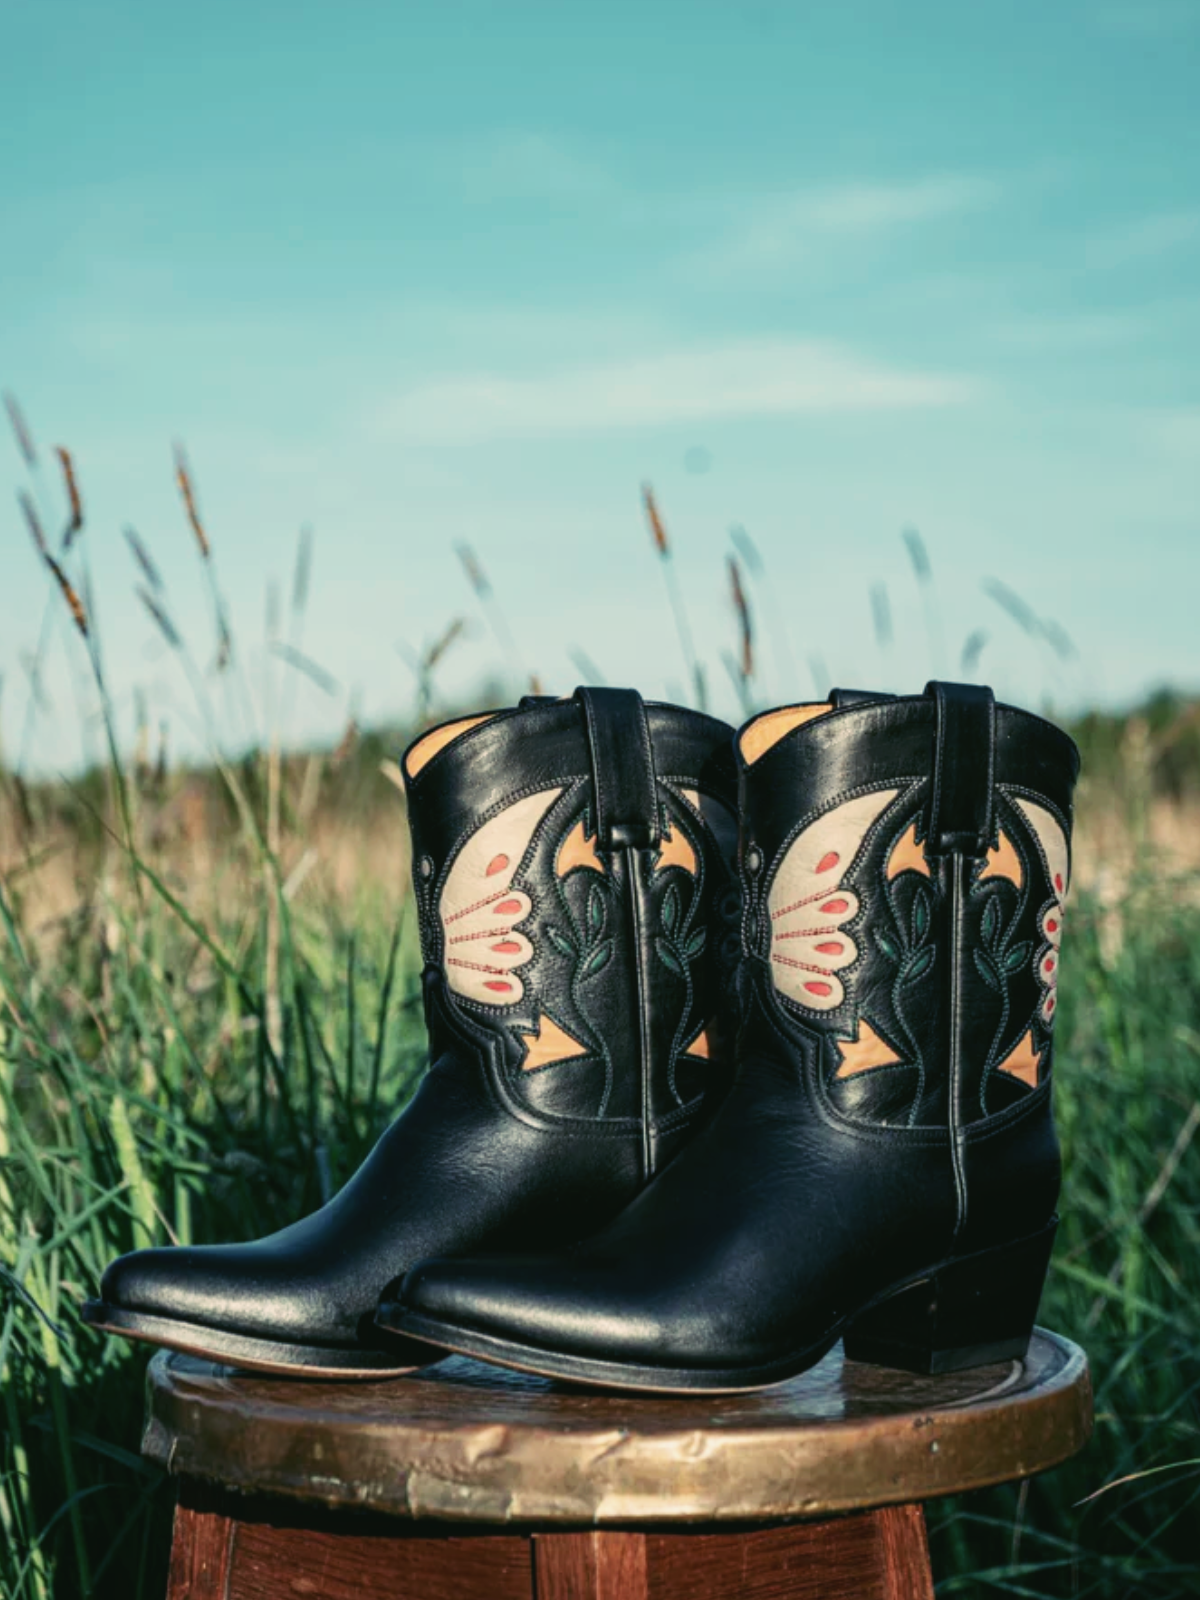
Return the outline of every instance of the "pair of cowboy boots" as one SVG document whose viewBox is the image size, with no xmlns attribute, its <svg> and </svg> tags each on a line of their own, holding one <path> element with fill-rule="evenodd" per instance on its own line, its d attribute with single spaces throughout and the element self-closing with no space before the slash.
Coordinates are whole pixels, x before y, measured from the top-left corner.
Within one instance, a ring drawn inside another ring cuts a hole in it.
<svg viewBox="0 0 1200 1600">
<path fill-rule="evenodd" d="M 399 1371 L 451 1349 L 550 1376 L 631 1388 L 704 1391 L 764 1387 L 806 1369 L 842 1336 L 848 1357 L 930 1372 L 1024 1355 L 1049 1259 L 1061 1170 L 1050 1101 L 1051 1045 L 1077 752 L 1063 732 L 974 688 L 936 682 L 914 698 L 835 691 L 828 703 L 768 711 L 740 729 L 624 691 L 593 690 L 435 729 L 405 755 L 432 1062 L 418 1094 L 345 1189 L 317 1214 L 257 1244 L 137 1252 L 112 1265 L 88 1321 L 233 1363 L 341 1373 Z"/>
</svg>

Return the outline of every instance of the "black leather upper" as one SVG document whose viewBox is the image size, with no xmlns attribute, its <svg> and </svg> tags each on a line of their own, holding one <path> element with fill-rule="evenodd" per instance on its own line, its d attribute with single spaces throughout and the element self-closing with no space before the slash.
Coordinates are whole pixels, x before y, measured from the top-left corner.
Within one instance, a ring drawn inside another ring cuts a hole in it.
<svg viewBox="0 0 1200 1600">
<path fill-rule="evenodd" d="M 489 1046 L 499 1092 L 543 1119 L 621 1126 L 644 1141 L 647 1176 L 661 1163 L 664 1143 L 699 1110 L 704 1095 L 728 1080 L 719 1052 L 731 1053 L 730 984 L 737 953 L 738 897 L 732 862 L 736 844 L 735 773 L 731 738 L 715 720 L 670 706 L 645 705 L 630 691 L 580 690 L 576 698 L 494 718 L 467 732 L 451 747 L 458 759 L 436 758 L 409 783 L 415 874 L 428 981 L 439 989 L 443 971 L 451 974 L 445 1006 Z M 515 969 L 520 998 L 454 993 L 455 923 L 444 922 L 444 902 L 451 874 L 470 835 L 524 797 L 554 795 L 538 822 L 513 883 L 533 907 L 516 928 L 531 942 L 532 954 Z M 531 1051 L 549 1018 L 569 1038 L 576 1054 L 530 1070 Z M 435 1055 L 440 1042 L 436 1017 L 429 1019 Z"/>
<path fill-rule="evenodd" d="M 301 1346 L 346 1346 L 373 1334 L 371 1319 L 382 1288 L 422 1256 L 482 1249 L 552 1247 L 592 1232 L 620 1209 L 677 1150 L 728 1085 L 730 971 L 738 919 L 734 853 L 736 780 L 729 727 L 707 716 L 643 702 L 629 691 L 581 691 L 574 701 L 535 703 L 493 716 L 451 741 L 409 780 L 409 815 L 422 936 L 430 1067 L 415 1097 L 343 1190 L 321 1210 L 273 1236 L 249 1244 L 137 1251 L 110 1265 L 100 1288 L 104 1304 Z M 490 998 L 474 1000 L 450 987 L 449 972 Z M 459 898 L 449 923 L 446 892 Z"/>
<path fill-rule="evenodd" d="M 796 1354 L 815 1349 L 876 1294 L 944 1261 L 1034 1235 L 1052 1218 L 1061 1175 L 1049 1075 L 1062 900 L 1067 890 L 1071 795 L 1079 760 L 1070 739 L 1041 719 L 993 702 L 990 691 L 936 683 L 922 696 L 899 699 L 842 695 L 834 709 L 797 723 L 752 760 L 740 754 L 745 953 L 736 1082 L 720 1109 L 677 1160 L 599 1234 L 561 1255 L 423 1262 L 405 1280 L 393 1326 L 458 1329 L 459 1348 L 544 1350 L 649 1373 L 786 1376 Z"/>
<path fill-rule="evenodd" d="M 965 1126 L 1021 1098 L 1032 1086 L 997 1070 L 1030 1031 L 1040 1082 L 1050 1073 L 1053 1023 L 1041 1015 L 1040 917 L 1061 893 L 1052 887 L 1042 847 L 1021 804 L 1032 802 L 1058 825 L 1068 850 L 1078 754 L 1069 738 L 1042 718 L 994 702 L 988 690 L 939 683 L 925 696 L 865 703 L 806 722 L 741 771 L 743 862 L 759 864 L 746 872 L 745 923 L 748 955 L 770 964 L 776 926 L 768 909 L 772 883 L 790 844 L 814 821 L 858 794 L 896 792 L 862 840 L 842 884 L 860 900 L 860 911 L 844 928 L 857 946 L 857 960 L 839 973 L 846 999 L 833 1009 L 814 1012 L 772 987 L 774 1002 L 795 1020 L 819 1029 L 827 1093 L 843 1113 L 873 1121 L 946 1126 L 951 1116 Z M 847 1076 L 840 1043 L 850 1044 L 865 1024 L 889 1047 L 897 1062 Z M 955 1071 L 942 1070 L 953 1028 L 958 1044 Z M 1021 883 L 1005 874 L 1016 858 Z"/>
</svg>

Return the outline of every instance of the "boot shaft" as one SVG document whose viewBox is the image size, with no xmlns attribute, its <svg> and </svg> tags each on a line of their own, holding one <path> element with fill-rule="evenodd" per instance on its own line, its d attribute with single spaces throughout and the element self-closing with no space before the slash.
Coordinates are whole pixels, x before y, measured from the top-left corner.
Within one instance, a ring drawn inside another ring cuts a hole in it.
<svg viewBox="0 0 1200 1600">
<path fill-rule="evenodd" d="M 526 701 L 519 708 L 453 723 L 418 740 L 404 758 L 433 1060 L 458 1036 L 486 1050 L 506 1098 L 527 1116 L 602 1124 L 613 1132 L 641 1131 L 646 1174 L 660 1164 L 663 1143 L 718 1097 L 728 1078 L 730 977 L 737 953 L 736 781 L 731 728 L 709 717 L 670 706 L 646 704 L 632 691 L 580 689 L 571 701 Z"/>
<path fill-rule="evenodd" d="M 831 1108 L 856 1122 L 948 1131 L 953 1137 L 1040 1094 L 1050 1075 L 1063 904 L 1070 880 L 1071 803 L 1079 756 L 1068 736 L 1036 716 L 995 703 L 989 690 L 935 683 L 921 697 L 860 699 L 778 710 L 751 721 L 739 736 L 746 949 L 770 1004 L 815 1047 L 821 1089 Z"/>
</svg>

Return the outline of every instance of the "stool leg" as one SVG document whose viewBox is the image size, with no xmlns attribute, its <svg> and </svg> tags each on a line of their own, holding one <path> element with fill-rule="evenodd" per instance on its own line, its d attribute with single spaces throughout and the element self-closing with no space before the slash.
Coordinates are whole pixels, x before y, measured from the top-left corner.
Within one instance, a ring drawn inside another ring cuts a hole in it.
<svg viewBox="0 0 1200 1600">
<path fill-rule="evenodd" d="M 646 1536 L 638 1533 L 584 1532 L 533 1536 L 537 1600 L 648 1600 Z"/>
<path fill-rule="evenodd" d="M 750 1590 L 774 1600 L 932 1600 L 934 1595 L 923 1511 L 919 1505 L 904 1505 L 836 1519 L 737 1532 L 637 1533 L 595 1532 L 533 1536 L 537 1600 L 648 1600 L 652 1578 L 655 1594 L 687 1600 L 740 1600 Z"/>
<path fill-rule="evenodd" d="M 183 1479 L 175 1513 L 166 1600 L 227 1600 L 235 1525 L 233 1520 L 208 1505 L 202 1490 Z"/>
<path fill-rule="evenodd" d="M 887 1600 L 933 1600 L 934 1590 L 924 1512 L 919 1503 L 880 1509 L 873 1514 L 878 1534 Z"/>
</svg>

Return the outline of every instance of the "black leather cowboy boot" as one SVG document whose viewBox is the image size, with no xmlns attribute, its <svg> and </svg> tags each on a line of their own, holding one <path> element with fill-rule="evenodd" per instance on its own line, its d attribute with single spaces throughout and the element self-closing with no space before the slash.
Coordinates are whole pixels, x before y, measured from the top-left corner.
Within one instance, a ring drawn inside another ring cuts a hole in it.
<svg viewBox="0 0 1200 1600">
<path fill-rule="evenodd" d="M 422 1256 L 507 1248 L 549 1248 L 584 1237 L 612 1217 L 679 1151 L 728 1084 L 721 1048 L 733 1036 L 724 1011 L 737 951 L 736 779 L 731 728 L 704 715 L 643 701 L 632 691 L 580 689 L 574 698 L 454 722 L 419 739 L 404 757 L 432 1063 L 415 1097 L 345 1188 L 317 1213 L 267 1238 L 249 1244 L 142 1250 L 115 1261 L 84 1315 L 95 1326 L 235 1364 L 341 1374 L 396 1371 L 435 1357 L 429 1348 L 387 1339 L 372 1323 L 381 1290 Z"/>
<path fill-rule="evenodd" d="M 723 1390 L 768 1386 L 806 1369 L 843 1334 L 849 1357 L 931 1372 L 1022 1356 L 1030 1336 L 1053 1237 L 1061 1167 L 1051 1108 L 1052 1034 L 1077 752 L 1067 736 L 1035 716 L 994 703 L 990 690 L 933 683 L 923 696 L 786 708 L 755 718 L 740 733 L 745 960 L 736 1082 L 717 1115 L 673 1165 L 594 1238 L 558 1257 L 424 1263 L 413 1270 L 386 1316 L 390 1327 L 467 1353 L 550 1375 L 636 1388 Z"/>
</svg>

